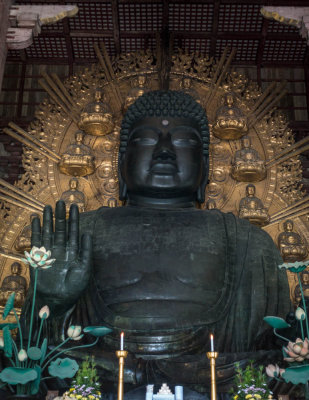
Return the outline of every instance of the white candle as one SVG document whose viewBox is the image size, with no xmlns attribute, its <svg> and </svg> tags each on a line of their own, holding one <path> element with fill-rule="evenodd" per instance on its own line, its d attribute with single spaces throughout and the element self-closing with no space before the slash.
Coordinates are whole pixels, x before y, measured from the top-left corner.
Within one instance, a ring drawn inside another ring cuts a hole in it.
<svg viewBox="0 0 309 400">
<path fill-rule="evenodd" d="M 214 337 L 212 333 L 210 336 L 211 350 L 211 352 L 214 352 Z"/>
<path fill-rule="evenodd" d="M 120 349 L 121 351 L 124 350 L 124 332 L 121 332 L 120 339 Z"/>
</svg>

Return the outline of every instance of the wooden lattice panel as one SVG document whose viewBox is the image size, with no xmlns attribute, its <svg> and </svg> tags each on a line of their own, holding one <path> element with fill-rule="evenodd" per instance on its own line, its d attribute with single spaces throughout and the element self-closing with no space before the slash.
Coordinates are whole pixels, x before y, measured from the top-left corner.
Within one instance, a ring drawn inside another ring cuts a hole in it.
<svg viewBox="0 0 309 400">
<path fill-rule="evenodd" d="M 72 45 L 74 56 L 74 58 L 81 59 L 96 59 L 96 56 L 93 45 L 96 43 L 104 42 L 108 52 L 111 55 L 115 55 L 115 49 L 114 42 L 112 38 L 104 38 L 104 39 L 89 37 L 72 37 Z"/>
<path fill-rule="evenodd" d="M 255 61 L 257 56 L 258 47 L 259 41 L 257 40 L 250 40 L 222 39 L 217 40 L 216 52 L 216 56 L 219 58 L 223 51 L 227 47 L 232 48 L 236 48 L 237 50 L 234 60 L 237 61 Z"/>
<path fill-rule="evenodd" d="M 79 1 L 78 5 L 79 11 L 76 16 L 68 19 L 70 28 L 72 30 L 81 30 L 85 29 L 100 30 L 113 30 L 112 14 L 111 3 L 92 2 L 88 2 L 80 3 Z"/>
<path fill-rule="evenodd" d="M 67 48 L 65 38 L 61 37 L 48 37 L 40 36 L 34 38 L 33 44 L 25 50 L 28 57 L 41 58 L 48 58 L 53 57 L 64 58 L 68 57 Z"/>
<path fill-rule="evenodd" d="M 263 18 L 260 14 L 260 5 L 254 4 L 221 4 L 219 10 L 219 15 L 218 32 L 233 32 L 237 31 L 242 32 L 247 32 L 260 31 L 262 26 Z"/>
<path fill-rule="evenodd" d="M 306 40 L 266 40 L 264 48 L 263 57 L 264 61 L 303 61 L 306 51 Z"/>
<path fill-rule="evenodd" d="M 181 4 L 173 3 L 169 5 L 169 24 L 170 30 L 175 31 L 192 31 L 211 32 L 213 24 L 213 4 L 199 4 L 188 2 L 187 4 L 183 3 Z"/>
<path fill-rule="evenodd" d="M 191 53 L 197 53 L 201 54 L 206 55 L 209 53 L 210 47 L 210 43 L 211 43 L 210 39 L 203 39 L 195 38 L 197 39 L 189 38 L 183 38 L 185 39 L 180 39 L 181 44 L 174 47 L 180 47 Z"/>
<path fill-rule="evenodd" d="M 118 11 L 119 15 L 119 21 L 120 31 L 160 31 L 162 28 L 162 24 L 163 4 L 157 3 L 137 3 L 132 2 L 123 4 L 120 2 Z"/>
</svg>

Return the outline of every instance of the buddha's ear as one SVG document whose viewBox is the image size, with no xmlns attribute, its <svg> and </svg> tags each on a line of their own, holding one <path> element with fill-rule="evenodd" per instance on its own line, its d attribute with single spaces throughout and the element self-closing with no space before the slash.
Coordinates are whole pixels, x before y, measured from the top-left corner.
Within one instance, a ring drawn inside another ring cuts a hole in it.
<svg viewBox="0 0 309 400">
<path fill-rule="evenodd" d="M 123 153 L 119 153 L 118 162 L 118 171 L 119 189 L 119 198 L 122 202 L 123 201 L 127 200 L 127 187 L 126 183 L 123 178 L 122 173 L 122 164 L 124 159 L 124 155 Z"/>
<path fill-rule="evenodd" d="M 200 185 L 197 190 L 196 201 L 200 204 L 204 203 L 205 201 L 205 194 L 206 186 L 208 182 L 209 166 L 209 160 L 208 156 L 204 156 L 203 159 L 203 177 L 201 182 Z"/>
</svg>

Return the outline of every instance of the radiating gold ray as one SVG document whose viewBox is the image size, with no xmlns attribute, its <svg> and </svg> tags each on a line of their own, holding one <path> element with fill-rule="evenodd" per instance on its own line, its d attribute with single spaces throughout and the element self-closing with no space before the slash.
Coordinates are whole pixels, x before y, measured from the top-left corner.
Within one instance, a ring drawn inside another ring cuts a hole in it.
<svg viewBox="0 0 309 400">
<path fill-rule="evenodd" d="M 282 216 L 281 216 L 277 219 L 273 221 L 272 221 L 267 225 L 266 226 L 268 227 L 279 223 L 283 220 L 289 218 L 289 219 L 293 219 L 305 215 L 309 216 L 309 208 L 307 208 L 303 210 L 298 212 L 299 213 L 292 213 Z"/>
<path fill-rule="evenodd" d="M 58 86 L 62 91 L 62 92 L 66 97 L 69 101 L 71 105 L 71 106 L 75 107 L 76 103 L 75 104 L 72 98 L 72 97 L 62 82 L 56 73 L 52 73 L 51 75 L 53 80 L 55 81 Z"/>
<path fill-rule="evenodd" d="M 19 128 L 18 132 L 16 132 L 8 128 L 4 128 L 3 131 L 10 136 L 17 140 L 36 151 L 47 157 L 53 161 L 57 163 L 62 158 L 55 153 L 44 144 L 25 131 L 18 127 Z M 13 125 L 18 126 L 10 122 L 9 126 L 13 127 Z"/>
<path fill-rule="evenodd" d="M 309 135 L 301 140 L 286 148 L 281 152 L 275 155 L 272 159 L 267 161 L 266 163 L 266 167 L 267 167 L 278 159 L 284 156 L 289 153 L 293 150 L 298 149 L 296 148 L 300 147 L 309 142 Z"/>
<path fill-rule="evenodd" d="M 11 259 L 16 261 L 20 261 L 23 262 L 23 257 L 22 257 L 19 255 L 13 253 L 9 253 L 2 250 L 0 250 L 0 257 L 3 257 Z"/>
<path fill-rule="evenodd" d="M 275 213 L 271 215 L 271 219 L 273 220 L 280 215 L 287 212 L 288 211 L 292 209 L 297 208 L 304 203 L 308 202 L 309 205 L 309 196 L 306 196 L 297 202 Z"/>
<path fill-rule="evenodd" d="M 35 203 L 39 206 L 43 207 L 46 205 L 27 193 L 23 191 L 17 187 L 5 181 L 4 179 L 0 178 L 0 185 L 1 185 L 10 190 L 16 193 Z"/>
<path fill-rule="evenodd" d="M 280 158 L 279 158 L 276 160 L 268 162 L 266 166 L 268 169 L 285 161 L 302 153 L 308 150 L 309 150 L 309 144 L 307 144 L 294 151 L 291 152 Z M 290 146 L 289 149 L 291 148 Z"/>
<path fill-rule="evenodd" d="M 9 196 L 3 195 L 0 192 L 0 201 L 3 201 L 11 204 L 21 208 L 26 209 L 29 211 L 37 213 L 38 212 L 42 212 L 43 210 L 43 208 L 39 209 L 37 206 L 31 205 L 26 204 L 25 200 L 21 201 L 13 198 Z"/>
</svg>

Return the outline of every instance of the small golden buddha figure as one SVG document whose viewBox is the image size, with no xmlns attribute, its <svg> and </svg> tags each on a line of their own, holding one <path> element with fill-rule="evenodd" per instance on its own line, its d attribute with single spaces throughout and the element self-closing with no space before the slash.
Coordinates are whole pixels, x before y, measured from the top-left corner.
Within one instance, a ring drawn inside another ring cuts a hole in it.
<svg viewBox="0 0 309 400">
<path fill-rule="evenodd" d="M 190 95 L 192 97 L 200 104 L 201 102 L 200 97 L 198 93 L 192 86 L 192 79 L 188 77 L 184 77 L 181 81 L 180 87 L 181 87 L 182 92 L 183 92 Z"/>
<path fill-rule="evenodd" d="M 147 78 L 146 75 L 138 75 L 137 78 L 132 81 L 132 89 L 129 91 L 125 101 L 124 108 L 124 113 L 128 108 L 129 106 L 135 102 L 135 100 L 150 90 L 150 89 L 146 87 L 147 82 Z"/>
<path fill-rule="evenodd" d="M 307 248 L 303 240 L 299 234 L 293 231 L 294 224 L 292 220 L 286 220 L 283 225 L 284 229 L 284 232 L 281 232 L 278 237 L 278 243 L 280 251 L 282 257 L 285 262 L 291 262 L 300 261 L 304 260 L 307 254 Z"/>
<path fill-rule="evenodd" d="M 84 130 L 87 134 L 97 136 L 103 136 L 111 133 L 114 127 L 113 116 L 110 108 L 108 104 L 103 99 L 103 95 L 101 90 L 97 89 L 95 92 L 95 101 L 88 104 L 84 109 L 81 114 L 79 124 L 78 124 L 80 129 Z"/>
<path fill-rule="evenodd" d="M 25 226 L 20 234 L 17 238 L 17 240 L 15 244 L 15 249 L 19 252 L 29 251 L 31 248 L 31 226 L 33 219 L 39 217 L 38 213 L 34 213 L 30 215 L 30 224 Z"/>
<path fill-rule="evenodd" d="M 117 200 L 115 198 L 111 198 L 109 199 L 108 200 L 108 207 L 113 208 L 117 207 Z"/>
<path fill-rule="evenodd" d="M 81 131 L 77 131 L 75 134 L 75 143 L 69 145 L 66 150 L 63 154 L 61 159 L 58 165 L 60 171 L 66 175 L 77 176 L 84 176 L 92 174 L 95 170 L 95 158 L 92 152 L 91 148 L 83 143 L 85 134 Z"/>
<path fill-rule="evenodd" d="M 246 134 L 248 130 L 247 118 L 240 109 L 240 108 L 235 105 L 235 95 L 231 92 L 225 95 L 225 104 L 218 109 L 216 114 L 215 121 L 213 128 L 214 134 L 217 137 L 221 139 L 226 139 L 230 140 L 234 139 L 238 139 Z"/>
<path fill-rule="evenodd" d="M 231 174 L 234 179 L 238 181 L 249 182 L 255 182 L 263 180 L 266 176 L 266 171 L 265 162 L 260 158 L 259 154 L 256 150 L 251 147 L 251 140 L 249 136 L 245 136 L 241 138 L 241 144 L 242 148 L 236 151 L 233 159 L 232 164 Z"/>
<path fill-rule="evenodd" d="M 268 223 L 270 218 L 267 211 L 264 207 L 263 202 L 259 198 L 255 196 L 255 192 L 256 188 L 253 184 L 249 184 L 246 188 L 246 196 L 240 200 L 239 209 L 239 217 L 242 218 L 247 219 L 253 224 L 259 226 L 263 226 Z"/>
<path fill-rule="evenodd" d="M 304 271 L 300 273 L 300 277 L 302 285 L 303 292 L 305 299 L 308 299 L 309 297 L 309 271 L 305 270 Z M 301 293 L 300 286 L 298 283 L 295 288 L 294 293 L 295 305 L 297 306 L 301 303 L 302 299 Z"/>
<path fill-rule="evenodd" d="M 20 263 L 14 262 L 11 266 L 11 275 L 5 277 L 1 285 L 0 290 L 0 305 L 5 306 L 7 300 L 10 295 L 15 291 L 15 304 L 14 302 L 16 308 L 21 308 L 23 304 L 25 298 L 27 287 L 27 282 L 25 278 L 21 276 L 22 268 Z"/>
<path fill-rule="evenodd" d="M 213 199 L 208 199 L 206 203 L 206 209 L 209 210 L 218 208 L 216 206 L 216 201 Z"/>
<path fill-rule="evenodd" d="M 79 208 L 79 212 L 84 212 L 85 208 L 85 204 L 86 202 L 84 193 L 79 190 L 78 189 L 79 183 L 77 178 L 71 178 L 69 182 L 69 190 L 66 191 L 62 193 L 61 198 L 65 203 L 66 205 L 66 210 L 67 216 L 69 215 L 69 211 L 71 204 L 75 203 L 78 207 Z"/>
</svg>

